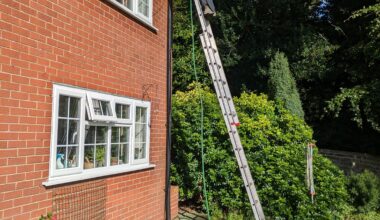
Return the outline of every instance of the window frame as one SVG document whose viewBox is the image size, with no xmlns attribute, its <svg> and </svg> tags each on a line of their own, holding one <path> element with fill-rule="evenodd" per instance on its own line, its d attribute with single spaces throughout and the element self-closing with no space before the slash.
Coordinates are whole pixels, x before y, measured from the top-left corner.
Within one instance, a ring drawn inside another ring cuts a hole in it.
<svg viewBox="0 0 380 220">
<path fill-rule="evenodd" d="M 134 13 L 137 13 L 135 14 L 145 20 L 150 21 L 148 22 L 152 23 L 152 16 L 153 0 L 147 0 L 148 2 L 148 16 L 145 16 L 143 13 L 139 12 L 138 5 L 139 1 L 142 1 L 140 0 L 131 0 L 135 2 L 133 2 L 133 6 L 135 7 L 134 9 Z"/>
<path fill-rule="evenodd" d="M 89 116 L 88 114 L 89 120 L 97 121 L 101 121 L 108 122 L 116 121 L 116 116 L 115 105 L 113 97 L 109 95 L 99 93 L 91 92 L 86 92 L 87 98 L 87 103 L 89 111 Z M 111 113 L 112 111 L 112 116 L 99 115 L 95 114 L 95 112 L 93 102 L 94 98 L 96 100 L 105 101 L 110 103 Z"/>
<path fill-rule="evenodd" d="M 133 109 L 135 109 L 135 102 L 132 102 L 134 101 L 119 97 L 115 97 L 114 99 L 115 113 L 115 122 L 122 124 L 130 124 L 134 123 L 133 120 Z M 129 111 L 129 119 L 117 118 L 116 111 L 116 103 L 119 104 L 125 105 L 129 105 L 130 106 Z"/>
<path fill-rule="evenodd" d="M 120 173 L 133 171 L 150 168 L 156 166 L 149 163 L 150 139 L 150 125 L 151 115 L 150 110 L 151 102 L 139 100 L 129 98 L 106 94 L 100 92 L 90 91 L 85 89 L 62 85 L 53 84 L 52 106 L 51 135 L 49 171 L 49 181 L 42 183 L 46 186 L 70 182 Z M 60 104 L 59 99 L 60 95 L 67 95 L 65 96 L 80 98 L 79 138 L 78 141 L 78 166 L 74 168 L 56 169 L 56 157 L 57 149 L 58 125 Z M 106 147 L 106 162 L 104 167 L 85 169 L 84 164 L 86 126 L 107 126 Z M 128 163 L 125 164 L 111 165 L 112 127 L 129 127 L 128 158 Z M 136 160 L 134 159 L 135 127 L 136 107 L 147 108 L 146 150 L 146 154 L 145 158 Z M 100 100 L 106 99 L 106 101 L 110 101 L 114 116 L 111 121 L 109 118 L 103 120 L 96 117 L 93 120 L 89 114 L 91 110 L 89 103 L 94 98 Z M 116 118 L 115 105 L 117 103 L 130 105 L 130 119 L 121 119 Z M 88 115 L 88 120 L 86 120 L 86 110 Z"/>
<path fill-rule="evenodd" d="M 122 3 L 121 3 L 116 0 L 106 0 L 117 7 L 122 10 L 135 17 L 140 21 L 152 28 L 153 30 L 157 31 L 157 30 L 153 25 L 153 0 L 148 0 L 148 5 L 149 7 L 148 12 L 148 16 L 146 16 L 138 11 L 138 1 L 140 0 L 130 0 L 128 1 L 132 1 L 132 9 L 128 8 L 127 6 Z"/>
<path fill-rule="evenodd" d="M 85 113 L 86 93 L 78 89 L 73 88 L 69 88 L 55 85 L 53 87 L 53 99 L 52 106 L 53 104 L 52 115 L 51 139 L 50 156 L 49 173 L 49 177 L 55 177 L 62 176 L 79 173 L 81 172 L 81 167 L 83 166 L 83 162 L 81 158 L 83 154 L 82 148 L 83 149 L 82 143 L 84 143 L 84 129 Z M 79 131 L 78 148 L 79 146 L 78 153 L 78 166 L 74 168 L 56 169 L 56 162 L 57 144 L 58 132 L 59 110 L 59 99 L 60 95 L 64 95 L 72 97 L 80 98 L 80 112 L 79 127 L 80 133 Z"/>
<path fill-rule="evenodd" d="M 149 161 L 150 149 L 149 151 L 150 141 L 150 109 L 151 105 L 150 102 L 136 101 L 133 113 L 133 123 L 132 128 L 133 126 L 133 133 L 132 131 L 133 136 L 132 147 L 133 148 L 132 151 L 133 155 L 132 156 L 132 164 L 141 164 L 146 163 Z M 134 158 L 135 150 L 135 128 L 136 124 L 135 120 L 136 116 L 136 108 L 139 107 L 147 108 L 147 123 L 146 146 L 146 152 L 145 158 L 140 159 L 136 159 Z"/>
<path fill-rule="evenodd" d="M 110 145 L 108 149 L 109 149 L 108 155 L 109 161 L 108 159 L 107 164 L 109 163 L 108 167 L 129 167 L 134 164 L 132 164 L 132 137 L 133 133 L 132 130 L 133 125 L 131 124 L 114 124 L 109 127 L 109 145 Z M 111 165 L 111 157 L 112 139 L 112 128 L 115 127 L 125 127 L 129 128 L 129 133 L 128 152 L 128 163 L 125 164 Z"/>
</svg>

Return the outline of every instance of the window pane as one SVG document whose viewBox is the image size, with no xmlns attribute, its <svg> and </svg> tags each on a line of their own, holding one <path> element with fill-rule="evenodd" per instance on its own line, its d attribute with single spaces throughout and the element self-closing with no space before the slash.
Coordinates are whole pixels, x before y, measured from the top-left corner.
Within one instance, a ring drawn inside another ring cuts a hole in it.
<svg viewBox="0 0 380 220">
<path fill-rule="evenodd" d="M 102 126 L 97 126 L 96 129 L 96 143 L 106 143 L 107 141 L 107 135 L 108 127 Z"/>
<path fill-rule="evenodd" d="M 67 117 L 68 113 L 68 106 L 69 98 L 68 96 L 60 95 L 59 98 L 59 117 Z"/>
<path fill-rule="evenodd" d="M 92 146 L 85 146 L 84 159 L 84 169 L 87 169 L 94 168 L 94 146 L 90 145 Z"/>
<path fill-rule="evenodd" d="M 69 114 L 71 118 L 79 118 L 80 116 L 80 110 L 79 106 L 80 100 L 79 98 L 70 97 L 70 110 Z"/>
<path fill-rule="evenodd" d="M 58 122 L 58 131 L 57 144 L 60 145 L 66 145 L 67 143 L 67 120 L 65 119 L 59 119 Z"/>
<path fill-rule="evenodd" d="M 129 158 L 128 151 L 129 153 L 128 148 L 128 144 L 120 144 L 119 155 L 119 164 L 127 164 L 128 162 L 128 156 Z"/>
<path fill-rule="evenodd" d="M 94 113 L 97 115 L 102 115 L 102 111 L 101 107 L 100 100 L 93 99 L 93 103 Z"/>
<path fill-rule="evenodd" d="M 131 10 L 133 10 L 133 0 L 124 0 L 124 5 L 128 6 L 126 7 L 129 8 Z"/>
<path fill-rule="evenodd" d="M 149 6 L 148 2 L 149 4 L 148 0 L 138 0 L 138 12 L 142 13 L 144 16 L 149 17 Z"/>
<path fill-rule="evenodd" d="M 59 147 L 57 148 L 56 163 L 56 169 L 61 169 L 65 168 L 65 165 L 66 161 L 65 163 L 66 153 L 66 147 Z"/>
<path fill-rule="evenodd" d="M 147 108 L 140 107 L 136 107 L 136 122 L 141 123 L 146 123 L 147 121 Z"/>
<path fill-rule="evenodd" d="M 69 168 L 78 167 L 78 149 L 80 148 L 76 147 L 68 147 L 68 166 Z"/>
<path fill-rule="evenodd" d="M 146 123 L 147 121 L 147 108 L 141 108 L 141 123 Z"/>
<path fill-rule="evenodd" d="M 79 127 L 79 121 L 73 120 L 69 120 L 69 144 L 78 144 Z"/>
<path fill-rule="evenodd" d="M 135 127 L 135 141 L 138 142 L 145 142 L 146 140 L 146 124 L 136 124 Z"/>
<path fill-rule="evenodd" d="M 120 104 L 116 103 L 116 112 L 117 118 L 125 119 L 129 119 L 130 117 L 130 106 L 128 105 Z"/>
<path fill-rule="evenodd" d="M 112 127 L 112 136 L 111 141 L 112 139 L 111 152 L 111 157 L 110 159 L 111 165 L 126 164 L 128 163 L 129 159 L 129 149 L 128 151 L 129 145 L 129 127 Z"/>
<path fill-rule="evenodd" d="M 112 116 L 112 114 L 110 102 L 106 101 L 99 100 L 95 99 L 93 99 L 93 104 L 94 112 L 96 115 L 111 116 Z"/>
<path fill-rule="evenodd" d="M 112 113 L 110 103 L 105 101 L 100 101 L 103 113 L 102 115 L 108 116 L 112 116 Z"/>
<path fill-rule="evenodd" d="M 122 143 L 129 142 L 129 127 L 121 127 L 120 130 L 120 142 Z"/>
<path fill-rule="evenodd" d="M 135 121 L 140 123 L 141 121 L 141 107 L 136 107 L 136 112 Z"/>
<path fill-rule="evenodd" d="M 115 107 L 116 114 L 117 118 L 122 118 L 122 107 L 124 107 L 120 104 L 116 104 Z"/>
<path fill-rule="evenodd" d="M 119 145 L 117 144 L 112 144 L 111 149 L 111 165 L 118 165 L 118 151 Z"/>
<path fill-rule="evenodd" d="M 85 136 L 85 144 L 88 144 L 95 143 L 95 128 L 97 127 L 93 126 L 86 126 L 85 133 L 86 133 Z"/>
<path fill-rule="evenodd" d="M 112 143 L 119 143 L 120 132 L 118 131 L 120 131 L 119 127 L 112 127 L 112 132 L 111 139 Z"/>
<path fill-rule="evenodd" d="M 106 166 L 106 146 L 104 145 L 97 145 L 96 148 L 96 167 L 102 167 Z"/>
<path fill-rule="evenodd" d="M 145 150 L 146 148 L 146 144 L 144 143 L 137 143 L 135 144 L 134 153 L 134 159 L 144 159 L 146 154 Z"/>
</svg>

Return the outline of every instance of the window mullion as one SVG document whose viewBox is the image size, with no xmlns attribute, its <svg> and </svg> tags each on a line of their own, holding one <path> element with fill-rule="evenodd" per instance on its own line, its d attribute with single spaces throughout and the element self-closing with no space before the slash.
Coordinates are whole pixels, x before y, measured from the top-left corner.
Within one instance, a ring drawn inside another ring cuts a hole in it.
<svg viewBox="0 0 380 220">
<path fill-rule="evenodd" d="M 107 143 L 106 156 L 107 154 L 106 161 L 106 167 L 110 167 L 111 165 L 111 161 L 110 163 L 111 157 L 111 140 L 112 130 L 112 126 L 109 125 L 108 128 L 107 139 Z"/>
<path fill-rule="evenodd" d="M 97 143 L 96 145 L 97 137 L 97 126 L 95 126 L 95 134 L 94 147 L 93 162 L 93 168 L 96 168 L 96 153 Z"/>
</svg>

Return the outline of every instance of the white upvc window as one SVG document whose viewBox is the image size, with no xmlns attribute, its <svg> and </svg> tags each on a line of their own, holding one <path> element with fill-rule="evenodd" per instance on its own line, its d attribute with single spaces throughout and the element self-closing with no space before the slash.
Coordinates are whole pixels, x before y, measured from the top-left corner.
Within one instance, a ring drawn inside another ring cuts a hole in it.
<svg viewBox="0 0 380 220">
<path fill-rule="evenodd" d="M 112 3 L 117 4 L 117 6 L 125 10 L 129 13 L 138 17 L 151 24 L 152 24 L 152 16 L 153 0 L 107 0 Z"/>
<path fill-rule="evenodd" d="M 150 102 L 121 97 L 88 90 L 59 85 L 53 85 L 53 101 L 50 168 L 49 169 L 49 180 L 43 185 L 52 185 L 119 173 L 154 167 L 149 162 L 150 118 Z"/>
</svg>

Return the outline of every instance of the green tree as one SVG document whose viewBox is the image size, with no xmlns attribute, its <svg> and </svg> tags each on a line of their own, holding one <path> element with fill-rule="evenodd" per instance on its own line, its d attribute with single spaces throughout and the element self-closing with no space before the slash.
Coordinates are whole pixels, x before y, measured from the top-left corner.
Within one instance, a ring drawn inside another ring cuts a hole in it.
<svg viewBox="0 0 380 220">
<path fill-rule="evenodd" d="M 305 182 L 305 144 L 312 139 L 312 131 L 301 118 L 293 115 L 278 102 L 269 101 L 265 95 L 256 95 L 252 93 L 243 93 L 240 97 L 234 99 L 241 123 L 239 130 L 244 148 L 258 191 L 266 216 L 274 218 L 279 217 L 287 219 L 331 219 L 335 217 L 342 217 L 347 207 L 347 193 L 345 187 L 345 179 L 341 171 L 328 160 L 315 151 L 315 170 L 316 202 L 312 205 Z M 209 89 L 193 85 L 189 91 L 183 92 L 178 91 L 173 98 L 173 121 L 172 182 L 180 185 L 180 195 L 182 199 L 200 203 L 202 199 L 201 162 L 199 141 L 200 141 L 199 102 L 200 96 L 204 99 L 205 163 L 206 176 L 209 197 L 212 207 L 219 207 L 225 212 L 232 213 L 236 211 L 243 213 L 250 213 L 250 207 L 228 135 L 216 97 Z"/>
<path fill-rule="evenodd" d="M 331 13 L 334 17 L 345 19 L 341 25 L 341 29 L 346 37 L 341 43 L 341 47 L 336 54 L 336 60 L 337 64 L 334 70 L 339 74 L 344 75 L 346 78 L 333 98 L 328 103 L 326 110 L 333 113 L 337 117 L 343 112 L 351 112 L 351 118 L 360 128 L 366 123 L 370 127 L 380 133 L 380 76 L 379 74 L 380 68 L 380 4 L 378 1 L 369 1 L 361 3 L 341 4 L 332 5 Z M 341 8 L 346 9 L 346 14 L 340 13 Z"/>
<path fill-rule="evenodd" d="M 289 67 L 288 61 L 285 55 L 281 52 L 277 52 L 274 56 L 269 65 L 268 73 L 269 77 L 269 93 L 272 98 L 282 101 L 287 109 L 292 113 L 302 118 L 304 117 L 304 113 L 302 107 L 302 105 L 299 94 L 297 89 L 296 82 L 291 73 Z"/>
<path fill-rule="evenodd" d="M 355 208 L 357 213 L 368 213 L 374 211 L 380 211 L 380 179 L 373 173 L 367 170 L 363 172 L 357 174 L 352 172 L 348 179 L 348 186 L 350 197 L 350 201 Z"/>
<path fill-rule="evenodd" d="M 173 90 L 186 90 L 187 86 L 195 80 L 192 63 L 192 32 L 190 15 L 189 0 L 174 0 L 173 3 Z M 206 70 L 206 59 L 203 52 L 198 35 L 199 25 L 198 19 L 194 14 L 195 34 L 195 50 L 196 70 L 198 74 L 200 81 L 206 84 L 210 85 L 211 81 L 209 80 L 208 73 Z"/>
</svg>

